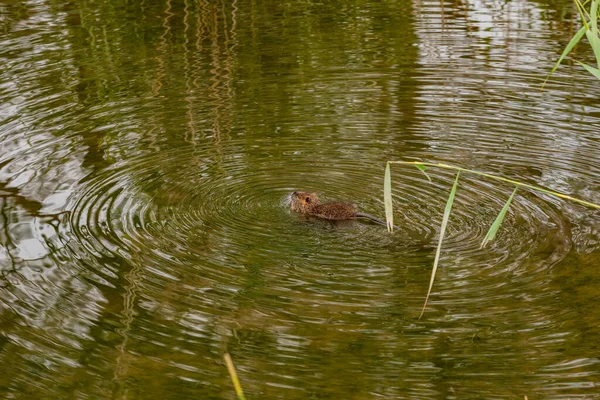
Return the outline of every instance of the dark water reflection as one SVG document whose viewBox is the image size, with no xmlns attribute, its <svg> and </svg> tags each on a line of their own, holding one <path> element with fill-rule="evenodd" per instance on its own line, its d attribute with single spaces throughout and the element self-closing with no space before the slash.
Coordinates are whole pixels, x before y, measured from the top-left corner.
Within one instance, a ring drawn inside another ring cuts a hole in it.
<svg viewBox="0 0 600 400">
<path fill-rule="evenodd" d="M 583 207 L 520 190 L 497 239 L 487 250 L 478 245 L 513 188 L 463 175 L 429 308 L 421 321 L 417 319 L 427 287 L 442 212 L 454 175 L 431 170 L 432 184 L 417 170 L 393 167 L 396 219 L 402 230 L 391 235 L 378 225 L 351 223 L 340 226 L 300 220 L 287 212 L 287 194 L 296 189 L 317 191 L 326 199 L 353 199 L 363 210 L 382 216 L 382 173 L 386 159 L 441 161 L 500 174 L 599 203 L 598 83 L 575 66 L 563 65 L 544 92 L 538 87 L 575 28 L 570 3 L 509 2 L 457 3 L 389 1 L 376 3 L 138 2 L 60 3 L 35 0 L 0 4 L 0 222 L 0 356 L 1 360 L 0 393 L 7 398 L 235 398 L 221 355 L 231 352 L 248 398 L 600 398 L 598 280 L 600 213 Z"/>
</svg>

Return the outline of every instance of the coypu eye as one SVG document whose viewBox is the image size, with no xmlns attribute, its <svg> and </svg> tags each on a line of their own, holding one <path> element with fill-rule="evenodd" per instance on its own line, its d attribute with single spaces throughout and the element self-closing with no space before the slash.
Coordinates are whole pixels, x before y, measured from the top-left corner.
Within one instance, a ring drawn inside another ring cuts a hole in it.
<svg viewBox="0 0 600 400">
<path fill-rule="evenodd" d="M 310 197 L 306 197 L 306 203 L 310 203 Z"/>
</svg>

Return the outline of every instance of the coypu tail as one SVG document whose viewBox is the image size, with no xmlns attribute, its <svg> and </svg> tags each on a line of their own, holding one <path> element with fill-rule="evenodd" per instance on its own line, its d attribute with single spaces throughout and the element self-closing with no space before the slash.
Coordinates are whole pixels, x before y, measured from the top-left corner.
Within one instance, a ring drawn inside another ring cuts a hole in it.
<svg viewBox="0 0 600 400">
<path fill-rule="evenodd" d="M 361 218 L 366 218 L 378 223 L 387 227 L 387 223 L 384 221 L 374 216 L 367 213 L 359 212 L 358 211 L 355 215 L 356 217 Z M 399 230 L 400 228 L 394 225 L 394 229 L 398 229 Z"/>
</svg>

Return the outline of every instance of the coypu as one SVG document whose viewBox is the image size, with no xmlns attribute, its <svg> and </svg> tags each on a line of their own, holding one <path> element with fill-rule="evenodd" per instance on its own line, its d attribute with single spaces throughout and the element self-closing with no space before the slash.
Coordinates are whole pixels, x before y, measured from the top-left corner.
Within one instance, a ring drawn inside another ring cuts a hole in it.
<svg viewBox="0 0 600 400">
<path fill-rule="evenodd" d="M 372 215 L 358 211 L 356 205 L 351 203 L 335 201 L 331 202 L 321 203 L 319 198 L 315 193 L 305 192 L 295 192 L 291 193 L 291 210 L 305 215 L 327 220 L 332 221 L 337 221 L 354 219 L 359 218 L 367 218 L 382 225 L 387 226 L 386 222 Z M 393 229 L 399 229 L 396 225 Z"/>
</svg>

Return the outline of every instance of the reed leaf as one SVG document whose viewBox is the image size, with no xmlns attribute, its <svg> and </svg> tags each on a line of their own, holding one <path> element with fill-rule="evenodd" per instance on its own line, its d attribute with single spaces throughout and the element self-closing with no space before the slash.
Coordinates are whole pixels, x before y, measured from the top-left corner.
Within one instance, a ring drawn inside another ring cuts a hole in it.
<svg viewBox="0 0 600 400">
<path fill-rule="evenodd" d="M 393 208 L 392 199 L 391 178 L 390 163 L 388 162 L 385 169 L 384 182 L 384 200 L 386 220 L 387 227 L 389 232 L 392 232 L 394 227 L 393 220 Z"/>
<path fill-rule="evenodd" d="M 587 38 L 589 40 L 595 56 L 597 64 L 597 68 L 600 69 L 600 35 L 598 27 L 598 9 L 600 5 L 600 0 L 592 0 L 590 8 L 590 29 L 586 33 Z M 588 69 L 591 72 L 596 76 L 593 72 Z"/>
<path fill-rule="evenodd" d="M 508 209 L 510 205 L 519 186 L 516 186 L 514 190 L 506 203 L 503 207 L 488 231 L 484 239 L 481 244 L 480 249 L 484 247 L 495 238 L 496 234 L 502 223 Z"/>
<path fill-rule="evenodd" d="M 598 32 L 598 9 L 599 5 L 600 5 L 598 0 L 592 0 L 591 3 L 590 8 L 590 12 L 589 16 L 590 20 L 590 29 L 593 33 L 597 34 Z"/>
<path fill-rule="evenodd" d="M 592 30 L 588 30 L 590 31 L 586 31 L 586 35 L 594 53 L 598 67 L 599 69 L 600 67 L 600 36 L 599 38 L 597 31 L 596 33 Z"/>
<path fill-rule="evenodd" d="M 581 62 L 578 62 L 578 64 L 579 64 L 598 79 L 600 79 L 600 70 L 598 69 Z"/>
<path fill-rule="evenodd" d="M 458 184 L 459 177 L 461 170 L 459 169 L 456 176 L 453 186 L 447 201 L 445 208 L 441 225 L 439 240 L 434 261 L 429 287 L 427 294 L 419 319 L 423 316 L 432 288 L 439 261 L 441 251 L 441 247 L 449 218 L 455 196 Z"/>
<path fill-rule="evenodd" d="M 432 179 L 430 177 L 426 172 L 426 167 L 424 165 L 420 164 L 415 164 L 415 167 L 421 171 L 427 178 L 430 181 L 428 182 L 432 182 Z"/>
<path fill-rule="evenodd" d="M 547 81 L 559 66 L 564 59 L 578 43 L 586 33 L 587 29 L 587 25 L 583 25 L 575 35 L 570 41 L 563 51 L 561 55 L 555 65 L 550 72 L 542 85 L 542 89 L 544 88 Z"/>
<path fill-rule="evenodd" d="M 231 377 L 237 396 L 239 400 L 245 400 L 245 397 L 242 390 L 236 371 L 229 353 L 224 353 L 224 357 L 228 371 Z"/>
</svg>

